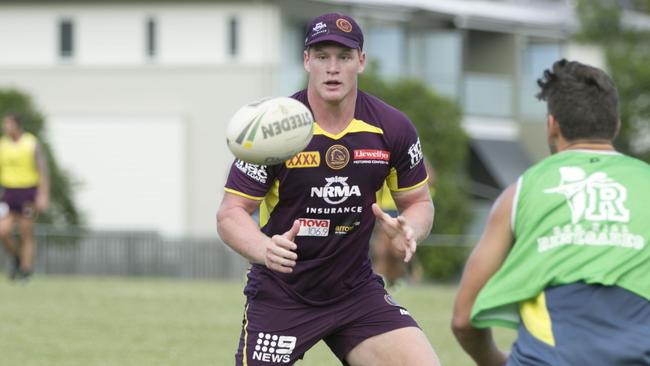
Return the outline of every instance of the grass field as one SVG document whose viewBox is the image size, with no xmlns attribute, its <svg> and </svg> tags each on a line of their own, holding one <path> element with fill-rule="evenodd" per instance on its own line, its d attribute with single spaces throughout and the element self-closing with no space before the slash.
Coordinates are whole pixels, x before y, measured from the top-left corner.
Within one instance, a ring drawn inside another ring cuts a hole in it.
<svg viewBox="0 0 650 366">
<path fill-rule="evenodd" d="M 244 298 L 241 293 L 243 282 L 183 281 L 167 279 L 100 278 L 84 277 L 53 277 L 39 276 L 27 284 L 12 283 L 0 278 L 0 365 L 40 366 L 157 365 L 234 365 L 233 357 L 240 331 Z M 450 316 L 455 287 L 422 285 L 403 287 L 393 297 L 414 315 L 429 337 L 444 365 L 459 366 L 472 364 L 456 343 L 449 329 Z M 306 366 L 340 365 L 324 344 L 320 343 L 296 365 Z M 508 330 L 498 330 L 497 337 L 500 346 L 508 348 L 515 334 Z"/>
</svg>

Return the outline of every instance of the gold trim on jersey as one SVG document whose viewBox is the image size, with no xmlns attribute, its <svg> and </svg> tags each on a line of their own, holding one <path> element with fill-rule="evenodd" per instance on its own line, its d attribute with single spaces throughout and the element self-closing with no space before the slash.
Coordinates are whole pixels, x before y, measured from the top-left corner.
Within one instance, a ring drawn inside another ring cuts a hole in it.
<svg viewBox="0 0 650 366">
<path fill-rule="evenodd" d="M 279 185 L 280 183 L 278 179 L 275 179 L 274 183 L 270 190 L 269 190 L 264 198 L 264 202 L 260 205 L 260 227 L 264 227 L 267 223 L 269 219 L 272 212 L 279 201 Z"/>
<path fill-rule="evenodd" d="M 248 365 L 247 358 L 247 348 L 248 328 L 247 330 L 248 324 L 248 312 L 249 304 L 246 304 L 245 310 L 244 313 L 244 323 L 243 327 L 244 333 L 244 341 L 242 359 L 243 357 L 243 366 L 247 366 Z"/>
<path fill-rule="evenodd" d="M 374 126 L 363 121 L 355 119 L 352 119 L 351 121 L 345 129 L 337 134 L 332 134 L 324 130 L 319 126 L 317 122 L 314 122 L 314 130 L 313 135 L 323 135 L 335 140 L 337 140 L 349 133 L 366 132 L 380 134 L 384 133 L 382 129 L 376 126 Z"/>
<path fill-rule="evenodd" d="M 224 188 L 224 191 L 253 200 L 260 201 L 264 200 L 264 197 L 258 197 L 249 195 L 229 188 Z"/>
<path fill-rule="evenodd" d="M 391 167 L 388 175 L 385 182 L 389 189 L 394 192 L 399 192 L 408 191 L 419 187 L 423 185 L 428 183 L 428 179 L 429 179 L 428 175 L 424 180 L 412 186 L 407 187 L 399 188 L 398 181 L 397 172 L 395 168 Z"/>
</svg>

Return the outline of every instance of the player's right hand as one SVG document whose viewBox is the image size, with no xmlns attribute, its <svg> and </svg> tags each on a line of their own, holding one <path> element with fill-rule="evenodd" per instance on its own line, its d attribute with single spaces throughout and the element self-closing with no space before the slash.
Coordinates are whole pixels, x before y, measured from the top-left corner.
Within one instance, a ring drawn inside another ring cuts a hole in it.
<svg viewBox="0 0 650 366">
<path fill-rule="evenodd" d="M 380 224 L 380 228 L 383 230 L 390 240 L 392 247 L 396 250 L 399 255 L 403 256 L 405 263 L 409 262 L 415 253 L 417 245 L 414 235 L 414 231 L 405 218 L 401 215 L 396 218 L 392 217 L 386 213 L 374 202 L 371 207 L 374 215 Z"/>
<path fill-rule="evenodd" d="M 297 255 L 294 251 L 298 248 L 294 241 L 294 240 L 300 229 L 300 222 L 295 220 L 290 230 L 281 235 L 274 235 L 268 243 L 266 249 L 265 258 L 264 262 L 267 268 L 282 273 L 290 273 L 293 271 L 293 267 L 296 265 Z"/>
</svg>

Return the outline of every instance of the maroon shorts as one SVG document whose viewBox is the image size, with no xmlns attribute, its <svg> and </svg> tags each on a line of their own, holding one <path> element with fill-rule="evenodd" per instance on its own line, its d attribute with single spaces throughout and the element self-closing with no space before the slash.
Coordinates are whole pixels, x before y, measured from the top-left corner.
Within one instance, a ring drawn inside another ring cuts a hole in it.
<svg viewBox="0 0 650 366">
<path fill-rule="evenodd" d="M 35 198 L 37 193 L 37 187 L 31 187 L 29 188 L 5 188 L 2 200 L 8 207 L 10 212 L 23 215 L 29 217 L 33 216 Z"/>
<path fill-rule="evenodd" d="M 418 326 L 407 310 L 395 303 L 387 293 L 380 281 L 372 281 L 347 298 L 335 304 L 326 306 L 312 306 L 295 301 L 287 295 L 269 279 L 256 293 L 248 297 L 244 315 L 243 325 L 236 360 L 236 366 L 256 366 L 291 365 L 299 359 L 303 359 L 304 353 L 322 339 L 345 366 L 345 358 L 352 349 L 367 338 L 400 328 Z"/>
</svg>

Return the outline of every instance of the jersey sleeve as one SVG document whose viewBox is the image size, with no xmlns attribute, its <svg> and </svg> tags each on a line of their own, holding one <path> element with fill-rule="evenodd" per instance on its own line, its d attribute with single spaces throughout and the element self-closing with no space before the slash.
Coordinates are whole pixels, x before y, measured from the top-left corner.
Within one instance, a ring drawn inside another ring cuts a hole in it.
<svg viewBox="0 0 650 366">
<path fill-rule="evenodd" d="M 233 163 L 230 170 L 224 190 L 227 192 L 242 196 L 251 199 L 260 201 L 263 200 L 267 192 L 271 186 L 274 179 L 274 168 L 264 165 L 258 165 L 245 162 L 237 158 Z"/>
<path fill-rule="evenodd" d="M 423 155 L 420 142 L 415 127 L 405 115 L 401 115 L 401 118 L 395 120 L 394 128 L 390 132 L 391 154 L 389 175 L 386 180 L 387 185 L 391 191 L 405 191 L 413 189 L 426 184 L 428 178 L 423 159 Z"/>
</svg>

